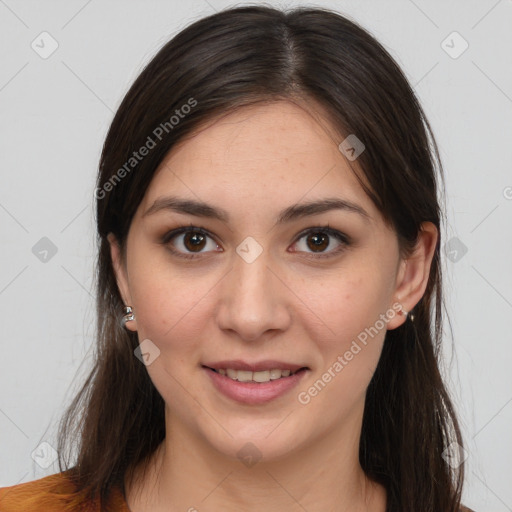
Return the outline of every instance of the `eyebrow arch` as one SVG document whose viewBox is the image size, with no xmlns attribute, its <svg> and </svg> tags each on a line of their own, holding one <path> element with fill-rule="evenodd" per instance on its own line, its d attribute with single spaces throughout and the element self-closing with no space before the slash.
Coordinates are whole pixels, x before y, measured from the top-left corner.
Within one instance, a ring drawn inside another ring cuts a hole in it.
<svg viewBox="0 0 512 512">
<path fill-rule="evenodd" d="M 372 217 L 362 207 L 353 202 L 335 197 L 331 197 L 305 203 L 296 204 L 286 208 L 279 213 L 278 217 L 277 224 L 281 224 L 293 221 L 297 219 L 325 212 L 336 209 L 358 214 L 363 217 L 365 221 L 369 221 Z M 173 211 L 180 213 L 201 217 L 211 218 L 219 220 L 225 223 L 229 223 L 229 215 L 225 209 L 218 208 L 203 202 L 190 199 L 185 199 L 174 196 L 168 196 L 157 198 L 152 205 L 142 216 L 142 218 L 160 211 Z"/>
</svg>

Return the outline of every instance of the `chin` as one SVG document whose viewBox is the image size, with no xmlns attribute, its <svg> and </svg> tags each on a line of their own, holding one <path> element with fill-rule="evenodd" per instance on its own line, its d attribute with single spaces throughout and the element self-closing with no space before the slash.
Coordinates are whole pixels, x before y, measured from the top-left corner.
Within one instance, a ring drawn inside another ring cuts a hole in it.
<svg viewBox="0 0 512 512">
<path fill-rule="evenodd" d="M 226 457 L 237 460 L 249 467 L 259 462 L 274 462 L 293 454 L 303 442 L 304 429 L 296 430 L 290 429 L 290 425 L 284 426 L 281 418 L 273 421 L 267 421 L 263 423 L 257 421 L 250 424 L 244 421 L 233 422 L 229 425 L 225 425 L 226 430 L 231 433 L 232 437 L 227 434 L 224 430 L 220 429 L 219 435 L 212 438 L 211 433 L 206 437 L 206 441 L 218 452 Z M 300 431 L 300 438 L 296 433 Z"/>
</svg>

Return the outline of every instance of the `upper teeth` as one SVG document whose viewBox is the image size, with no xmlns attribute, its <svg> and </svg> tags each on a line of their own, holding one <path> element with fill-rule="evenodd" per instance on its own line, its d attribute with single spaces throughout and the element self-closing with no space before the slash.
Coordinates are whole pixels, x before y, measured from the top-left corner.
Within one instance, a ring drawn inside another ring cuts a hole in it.
<svg viewBox="0 0 512 512">
<path fill-rule="evenodd" d="M 269 382 L 269 381 L 289 376 L 291 372 L 288 368 L 287 370 L 274 369 L 254 372 L 241 370 L 227 369 L 216 369 L 217 372 L 230 378 L 236 380 L 243 382 L 253 381 L 258 382 Z"/>
</svg>

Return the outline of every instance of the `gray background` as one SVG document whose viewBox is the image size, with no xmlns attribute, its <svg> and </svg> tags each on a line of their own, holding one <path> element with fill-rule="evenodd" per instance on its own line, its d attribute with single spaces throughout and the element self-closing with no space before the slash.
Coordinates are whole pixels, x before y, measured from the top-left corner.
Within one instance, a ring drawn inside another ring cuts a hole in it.
<svg viewBox="0 0 512 512">
<path fill-rule="evenodd" d="M 92 285 L 94 251 L 93 190 L 98 161 L 104 137 L 114 113 L 133 80 L 164 42 L 193 20 L 233 4 L 222 0 L 168 1 L 34 1 L 0 0 L 0 179 L 0 221 L 1 233 L 0 300 L 2 356 L 0 360 L 0 486 L 13 485 L 57 472 L 52 453 L 58 420 L 89 368 L 94 330 L 94 291 Z M 480 511 L 512 511 L 512 375 L 511 368 L 512 350 L 512 180 L 510 147 L 512 143 L 512 0 L 449 1 L 404 0 L 386 1 L 339 1 L 308 3 L 336 9 L 367 27 L 388 49 L 407 73 L 425 108 L 439 142 L 447 179 L 447 227 L 443 241 L 450 240 L 444 263 L 445 289 L 454 332 L 453 351 L 450 330 L 446 327 L 445 373 L 458 409 L 467 444 L 467 480 L 464 496 L 466 504 Z M 44 59 L 40 54 L 51 49 L 52 39 L 59 43 L 56 52 Z M 278 6 L 293 6 L 304 2 L 268 2 Z"/>
</svg>

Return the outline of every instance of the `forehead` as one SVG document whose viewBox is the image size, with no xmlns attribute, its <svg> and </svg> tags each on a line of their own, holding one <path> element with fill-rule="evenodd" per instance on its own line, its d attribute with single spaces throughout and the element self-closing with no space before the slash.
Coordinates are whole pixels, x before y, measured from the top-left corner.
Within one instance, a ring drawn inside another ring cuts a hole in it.
<svg viewBox="0 0 512 512">
<path fill-rule="evenodd" d="M 310 200 L 334 195 L 359 203 L 373 216 L 376 209 L 363 190 L 352 169 L 358 163 L 348 161 L 338 147 L 342 139 L 324 119 L 307 111 L 294 103 L 280 101 L 267 104 L 259 104 L 242 108 L 207 124 L 171 150 L 161 163 L 147 191 L 142 207 L 146 209 L 159 197 L 166 194 L 180 194 L 186 197 L 222 204 L 225 209 L 238 206 L 273 209 L 303 200 Z"/>
</svg>

